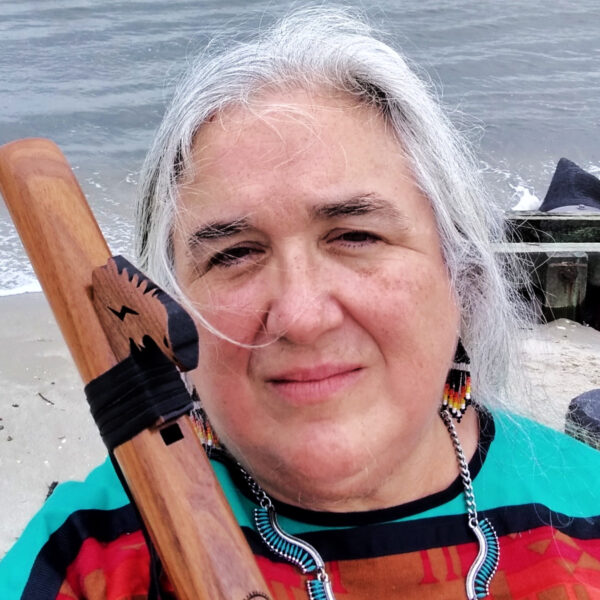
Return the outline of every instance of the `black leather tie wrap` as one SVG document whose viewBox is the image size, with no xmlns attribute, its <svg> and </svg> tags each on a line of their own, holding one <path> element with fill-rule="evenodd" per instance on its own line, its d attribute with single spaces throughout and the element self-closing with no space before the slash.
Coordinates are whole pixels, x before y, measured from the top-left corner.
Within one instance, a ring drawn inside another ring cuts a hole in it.
<svg viewBox="0 0 600 600">
<path fill-rule="evenodd" d="M 85 392 L 93 416 L 105 444 L 110 452 L 116 447 L 132 438 L 145 429 L 155 424 L 161 416 L 166 420 L 174 419 L 192 410 L 191 398 L 174 364 L 161 352 L 150 338 L 145 337 L 143 349 L 132 349 L 132 355 L 87 384 Z"/>
</svg>

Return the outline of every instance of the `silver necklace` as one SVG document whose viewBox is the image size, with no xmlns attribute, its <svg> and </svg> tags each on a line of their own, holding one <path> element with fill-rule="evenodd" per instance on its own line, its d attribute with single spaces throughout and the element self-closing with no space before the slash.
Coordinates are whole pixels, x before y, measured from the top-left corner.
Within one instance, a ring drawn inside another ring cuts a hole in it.
<svg viewBox="0 0 600 600">
<path fill-rule="evenodd" d="M 254 519 L 257 530 L 262 540 L 272 552 L 301 569 L 302 573 L 313 575 L 313 579 L 308 579 L 306 583 L 309 600 L 335 600 L 328 574 L 326 573 L 324 561 L 316 549 L 305 541 L 284 532 L 278 524 L 277 515 L 272 502 L 268 495 L 238 463 L 240 469 L 257 500 L 259 507 L 254 509 Z"/>
<path fill-rule="evenodd" d="M 489 519 L 478 520 L 477 510 L 470 472 L 449 410 L 443 407 L 440 411 L 440 415 L 450 435 L 455 451 L 463 484 L 464 494 L 468 515 L 468 525 L 474 533 L 479 545 L 478 553 L 468 572 L 465 584 L 467 599 L 474 600 L 485 598 L 489 593 L 489 586 L 498 566 L 500 555 L 500 549 L 497 535 Z"/>
<path fill-rule="evenodd" d="M 254 519 L 256 528 L 263 542 L 272 552 L 301 569 L 302 573 L 312 575 L 306 582 L 309 600 L 335 600 L 330 581 L 325 569 L 325 563 L 316 549 L 308 543 L 283 531 L 279 525 L 273 503 L 266 493 L 238 462 L 239 468 L 256 499 L 259 507 L 254 509 Z M 499 543 L 495 530 L 487 518 L 479 521 L 469 468 L 450 414 L 447 408 L 441 407 L 440 415 L 451 437 L 458 463 L 468 515 L 468 524 L 476 537 L 479 547 L 478 553 L 467 574 L 465 586 L 467 600 L 479 600 L 488 596 L 490 582 L 496 571 L 500 555 Z"/>
</svg>

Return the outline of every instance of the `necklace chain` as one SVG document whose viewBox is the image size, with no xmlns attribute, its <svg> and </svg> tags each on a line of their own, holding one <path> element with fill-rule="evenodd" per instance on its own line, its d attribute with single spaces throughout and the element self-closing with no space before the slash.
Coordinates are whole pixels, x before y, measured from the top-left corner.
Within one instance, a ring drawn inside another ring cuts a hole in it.
<svg viewBox="0 0 600 600">
<path fill-rule="evenodd" d="M 265 491 L 262 488 L 246 470 L 242 466 L 238 461 L 237 466 L 242 474 L 260 506 L 265 509 L 274 508 L 272 501 Z"/>
<path fill-rule="evenodd" d="M 450 414 L 446 408 L 440 409 L 440 415 L 449 433 L 455 452 L 459 467 L 460 474 L 463 484 L 464 491 L 463 491 L 469 518 L 469 524 L 472 528 L 478 522 L 478 518 L 476 504 L 469 467 L 457 434 L 455 426 Z"/>
<path fill-rule="evenodd" d="M 303 573 L 312 573 L 316 578 L 307 582 L 308 600 L 335 600 L 328 575 L 325 570 L 324 562 L 317 550 L 306 542 L 284 532 L 279 526 L 274 506 L 270 497 L 238 461 L 238 467 L 260 507 L 254 511 L 255 523 L 257 530 L 263 541 L 273 552 L 302 569 Z M 479 545 L 479 551 L 466 577 L 465 588 L 467 600 L 476 600 L 486 597 L 489 593 L 489 584 L 496 571 L 499 560 L 499 545 L 496 533 L 488 519 L 478 520 L 477 507 L 469 467 L 450 413 L 446 407 L 442 407 L 439 412 L 451 438 L 458 464 L 468 516 L 468 525 L 474 533 Z"/>
</svg>

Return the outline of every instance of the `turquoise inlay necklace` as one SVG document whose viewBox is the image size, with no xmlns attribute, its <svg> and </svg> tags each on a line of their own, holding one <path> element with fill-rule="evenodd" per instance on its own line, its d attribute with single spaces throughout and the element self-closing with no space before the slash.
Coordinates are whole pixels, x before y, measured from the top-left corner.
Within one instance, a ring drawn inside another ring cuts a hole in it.
<svg viewBox="0 0 600 600">
<path fill-rule="evenodd" d="M 325 569 L 324 561 L 316 549 L 305 541 L 286 533 L 280 528 L 272 501 L 266 493 L 238 463 L 240 469 L 259 503 L 259 508 L 254 508 L 254 519 L 257 530 L 262 540 L 275 554 L 300 568 L 303 574 L 311 574 L 315 577 L 306 581 L 309 600 L 335 600 L 330 581 Z"/>
<path fill-rule="evenodd" d="M 316 549 L 308 543 L 283 531 L 279 525 L 273 503 L 266 493 L 238 463 L 240 469 L 257 500 L 259 507 L 253 510 L 256 528 L 261 538 L 268 548 L 280 557 L 301 569 L 302 573 L 314 576 L 306 582 L 309 600 L 335 600 L 330 580 L 325 569 L 325 563 Z M 489 586 L 498 566 L 500 554 L 499 543 L 495 530 L 488 519 L 479 520 L 478 517 L 470 473 L 453 421 L 447 408 L 443 407 L 440 411 L 440 415 L 450 435 L 455 451 L 463 484 L 468 516 L 468 524 L 474 533 L 479 545 L 478 553 L 467 574 L 465 585 L 467 600 L 479 600 L 489 595 Z"/>
<path fill-rule="evenodd" d="M 500 555 L 499 540 L 493 527 L 488 519 L 478 520 L 476 505 L 470 472 L 453 422 L 448 410 L 443 407 L 440 411 L 440 415 L 449 432 L 455 451 L 459 466 L 460 474 L 463 484 L 468 516 L 468 524 L 476 536 L 479 546 L 478 553 L 468 572 L 465 585 L 468 600 L 474 600 L 485 598 L 489 593 L 489 586 L 498 566 Z"/>
</svg>

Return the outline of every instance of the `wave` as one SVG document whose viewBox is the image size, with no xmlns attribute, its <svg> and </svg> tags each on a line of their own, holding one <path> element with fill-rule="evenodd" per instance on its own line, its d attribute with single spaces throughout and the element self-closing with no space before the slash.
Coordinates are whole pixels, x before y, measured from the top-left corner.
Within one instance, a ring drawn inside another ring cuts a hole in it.
<svg viewBox="0 0 600 600">
<path fill-rule="evenodd" d="M 21 284 L 15 287 L 9 288 L 4 288 L 0 287 L 0 297 L 15 295 L 18 295 L 26 293 L 38 293 L 42 291 L 42 289 L 39 283 L 36 278 L 36 280 Z"/>
</svg>

